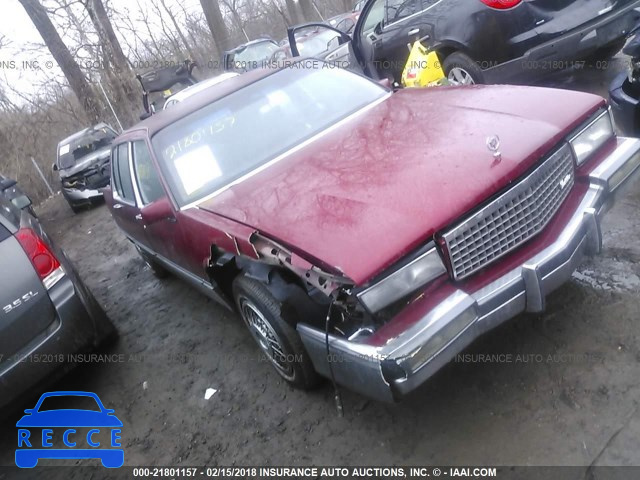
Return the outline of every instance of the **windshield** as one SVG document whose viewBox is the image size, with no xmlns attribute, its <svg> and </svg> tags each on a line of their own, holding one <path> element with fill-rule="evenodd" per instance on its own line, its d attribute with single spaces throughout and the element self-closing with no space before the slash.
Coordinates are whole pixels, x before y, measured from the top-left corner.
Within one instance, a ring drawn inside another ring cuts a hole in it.
<svg viewBox="0 0 640 480">
<path fill-rule="evenodd" d="M 328 68 L 309 70 L 286 68 L 266 77 L 210 104 L 158 132 L 152 140 L 161 167 L 177 202 L 182 206 L 189 204 L 217 191 L 246 174 L 254 170 L 346 117 L 387 94 L 386 90 L 376 83 L 345 70 Z"/>
<path fill-rule="evenodd" d="M 312 56 L 322 53 L 328 50 L 328 43 L 333 39 L 340 36 L 337 32 L 328 29 L 322 32 L 306 38 L 298 42 L 298 48 L 301 55 Z"/>
<path fill-rule="evenodd" d="M 116 132 L 107 127 L 94 130 L 92 129 L 81 136 L 73 139 L 68 142 L 61 144 L 58 149 L 58 167 L 61 169 L 67 169 L 73 167 L 77 161 L 89 154 L 102 148 L 109 145 L 117 135 Z"/>
<path fill-rule="evenodd" d="M 102 411 L 93 397 L 82 395 L 56 395 L 52 396 L 46 397 L 38 409 L 39 412 L 61 410 L 73 409 L 93 411 Z"/>
</svg>

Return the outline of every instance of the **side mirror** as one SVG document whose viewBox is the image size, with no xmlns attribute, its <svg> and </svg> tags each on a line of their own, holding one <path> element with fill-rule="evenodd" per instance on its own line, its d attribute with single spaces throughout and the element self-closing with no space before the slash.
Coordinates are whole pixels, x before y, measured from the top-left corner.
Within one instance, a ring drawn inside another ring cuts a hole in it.
<svg viewBox="0 0 640 480">
<path fill-rule="evenodd" d="M 152 224 L 158 222 L 165 220 L 174 220 L 175 218 L 173 209 L 168 197 L 165 196 L 143 208 L 140 213 L 146 225 Z"/>
<path fill-rule="evenodd" d="M 17 208 L 22 210 L 32 205 L 30 198 L 25 195 L 21 195 L 16 197 L 11 200 L 12 204 Z"/>
<path fill-rule="evenodd" d="M 382 34 L 382 22 L 381 22 L 377 24 L 376 25 L 374 28 L 374 33 L 378 35 Z"/>
<path fill-rule="evenodd" d="M 26 409 L 25 408 L 24 413 L 29 414 L 30 414 L 34 413 L 34 409 Z"/>
<path fill-rule="evenodd" d="M 52 166 L 52 170 L 54 171 L 58 171 L 59 169 L 57 163 L 53 163 Z"/>
</svg>

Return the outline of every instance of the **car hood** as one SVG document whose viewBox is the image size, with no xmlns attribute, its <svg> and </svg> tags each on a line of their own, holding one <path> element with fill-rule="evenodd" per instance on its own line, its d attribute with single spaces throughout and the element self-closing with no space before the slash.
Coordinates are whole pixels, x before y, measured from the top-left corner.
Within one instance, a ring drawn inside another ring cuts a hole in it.
<svg viewBox="0 0 640 480">
<path fill-rule="evenodd" d="M 116 416 L 95 411 L 85 410 L 70 409 L 68 410 L 55 410 L 39 412 L 23 416 L 16 424 L 17 427 L 121 427 L 122 423 Z"/>
<path fill-rule="evenodd" d="M 543 88 L 500 86 L 478 86 L 466 88 L 443 88 L 403 90 L 318 138 L 309 145 L 203 203 L 197 207 L 248 225 L 305 256 L 342 272 L 357 284 L 364 283 L 493 195 L 527 171 L 605 101 L 600 96 Z M 500 139 L 501 161 L 495 161 L 487 146 L 487 138 L 495 135 Z"/>
<path fill-rule="evenodd" d="M 60 176 L 62 178 L 68 178 L 100 163 L 106 158 L 110 156 L 111 147 L 107 146 L 93 152 L 81 158 L 71 167 L 59 170 Z"/>
</svg>

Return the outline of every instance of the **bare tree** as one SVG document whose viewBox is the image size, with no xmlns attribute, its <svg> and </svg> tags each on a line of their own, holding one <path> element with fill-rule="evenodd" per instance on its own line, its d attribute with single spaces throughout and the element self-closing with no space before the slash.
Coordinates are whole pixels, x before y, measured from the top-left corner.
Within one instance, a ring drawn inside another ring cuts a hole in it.
<svg viewBox="0 0 640 480">
<path fill-rule="evenodd" d="M 218 0 L 200 0 L 201 5 L 207 22 L 220 56 L 222 56 L 223 52 L 231 49 L 232 48 L 230 36 L 222 14 Z"/>
<path fill-rule="evenodd" d="M 299 0 L 299 4 L 303 14 L 304 20 L 308 22 L 320 21 L 321 19 L 314 4 L 313 5 L 313 0 Z"/>
<path fill-rule="evenodd" d="M 286 7 L 288 15 L 292 25 L 296 25 L 302 23 L 301 17 L 296 3 L 294 0 L 285 0 Z"/>
<path fill-rule="evenodd" d="M 78 65 L 62 40 L 42 5 L 38 0 L 19 0 L 25 10 L 43 39 L 49 51 L 56 61 L 63 72 L 71 88 L 79 100 L 87 114 L 92 120 L 97 122 L 101 116 L 101 111 L 100 104 Z"/>
</svg>

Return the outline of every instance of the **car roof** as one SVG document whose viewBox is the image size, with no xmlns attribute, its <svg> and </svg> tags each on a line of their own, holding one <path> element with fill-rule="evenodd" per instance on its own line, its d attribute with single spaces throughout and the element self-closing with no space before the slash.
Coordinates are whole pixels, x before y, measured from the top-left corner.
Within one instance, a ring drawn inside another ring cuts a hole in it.
<svg viewBox="0 0 640 480">
<path fill-rule="evenodd" d="M 167 99 L 168 100 L 184 101 L 185 99 L 210 87 L 240 75 L 235 72 L 226 72 L 219 75 L 203 80 L 176 93 Z"/>
<path fill-rule="evenodd" d="M 108 128 L 112 128 L 111 126 L 103 122 L 97 124 L 90 127 L 84 128 L 84 129 L 73 134 L 60 141 L 58 145 L 62 145 L 70 142 L 86 134 L 92 130 L 96 130 L 107 127 Z"/>
<path fill-rule="evenodd" d="M 230 54 L 247 47 L 255 45 L 261 43 L 272 43 L 277 45 L 276 41 L 270 38 L 259 38 L 239 45 L 225 52 L 225 54 Z"/>
<path fill-rule="evenodd" d="M 215 85 L 208 86 L 197 95 L 190 96 L 169 109 L 160 111 L 126 130 L 118 137 L 113 142 L 117 143 L 124 137 L 134 132 L 142 130 L 146 131 L 149 137 L 150 137 L 167 126 L 207 105 L 277 72 L 282 69 L 255 69 L 224 81 Z"/>
</svg>

